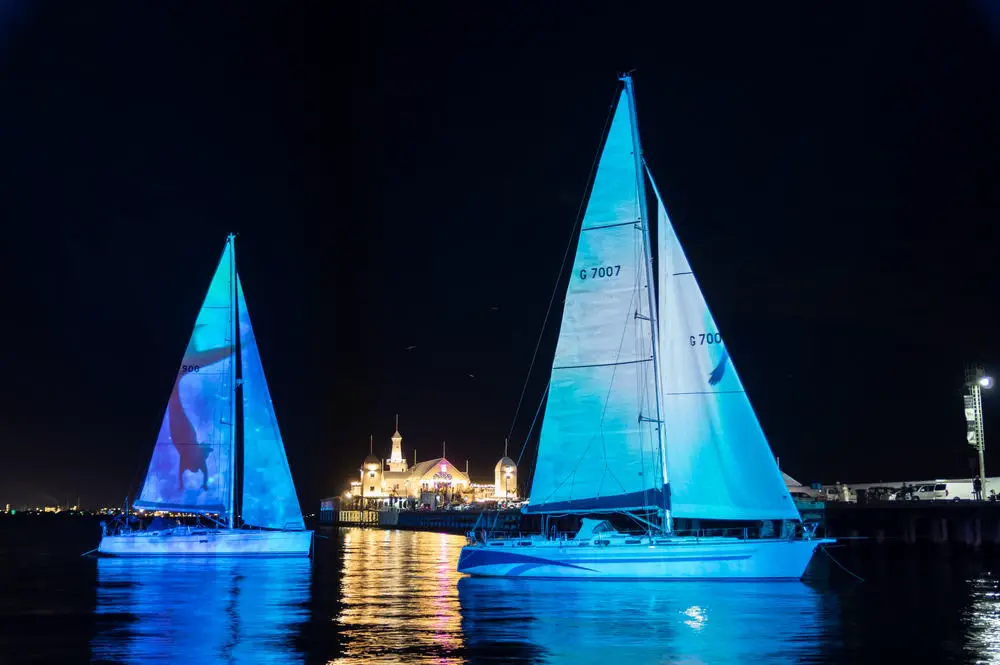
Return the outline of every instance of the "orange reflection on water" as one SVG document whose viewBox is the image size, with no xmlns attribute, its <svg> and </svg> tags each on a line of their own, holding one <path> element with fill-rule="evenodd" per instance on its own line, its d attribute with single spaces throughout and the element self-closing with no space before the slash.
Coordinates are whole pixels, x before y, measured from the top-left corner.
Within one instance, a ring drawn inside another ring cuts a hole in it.
<svg viewBox="0 0 1000 665">
<path fill-rule="evenodd" d="M 340 626 L 342 645 L 340 656 L 329 662 L 334 664 L 364 663 L 424 663 L 447 664 L 464 662 L 455 652 L 463 647 L 457 588 L 457 558 L 463 541 L 462 537 L 431 533 L 354 529 L 344 530 L 343 539 L 341 586 L 342 609 L 334 619 Z"/>
</svg>

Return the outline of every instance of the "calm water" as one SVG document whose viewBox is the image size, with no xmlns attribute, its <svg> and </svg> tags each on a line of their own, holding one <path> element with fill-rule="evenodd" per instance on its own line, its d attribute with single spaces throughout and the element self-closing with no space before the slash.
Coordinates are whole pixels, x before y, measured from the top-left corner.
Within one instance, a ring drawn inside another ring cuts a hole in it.
<svg viewBox="0 0 1000 665">
<path fill-rule="evenodd" d="M 807 583 L 566 583 L 468 579 L 454 572 L 462 537 L 426 533 L 325 529 L 314 560 L 156 561 L 79 558 L 97 539 L 93 523 L 45 522 L 0 520 L 0 664 L 25 662 L 204 663 L 598 663 L 602 665 L 754 663 L 1000 663 L 1000 590 L 988 564 L 940 560 L 857 559 L 844 549 L 835 554 L 867 579 L 859 584 L 823 560 L 811 572 Z"/>
</svg>

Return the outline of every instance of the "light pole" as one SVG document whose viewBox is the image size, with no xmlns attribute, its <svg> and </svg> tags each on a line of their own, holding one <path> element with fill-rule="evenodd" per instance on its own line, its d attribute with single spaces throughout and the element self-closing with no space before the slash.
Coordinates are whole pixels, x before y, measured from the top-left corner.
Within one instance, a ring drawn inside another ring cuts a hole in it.
<svg viewBox="0 0 1000 665">
<path fill-rule="evenodd" d="M 992 388 L 993 382 L 992 378 L 986 374 L 981 366 L 975 366 L 967 369 L 966 384 L 970 393 L 964 396 L 965 413 L 967 424 L 967 438 L 969 445 L 976 449 L 978 454 L 978 472 L 980 483 L 980 499 L 985 498 L 986 486 L 986 479 L 984 463 L 984 439 L 982 409 L 982 390 Z"/>
</svg>

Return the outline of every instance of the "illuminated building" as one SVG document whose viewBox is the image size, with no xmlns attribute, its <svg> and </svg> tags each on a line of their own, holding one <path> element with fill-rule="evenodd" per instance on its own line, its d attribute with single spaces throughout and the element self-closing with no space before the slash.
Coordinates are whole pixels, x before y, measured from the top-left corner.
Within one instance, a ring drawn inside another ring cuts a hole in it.
<svg viewBox="0 0 1000 665">
<path fill-rule="evenodd" d="M 441 457 L 419 462 L 415 460 L 413 466 L 409 465 L 402 453 L 403 438 L 398 429 L 398 418 L 397 428 L 391 438 L 392 447 L 390 457 L 384 461 L 373 454 L 373 445 L 360 470 L 360 487 L 353 481 L 349 494 L 367 499 L 419 499 L 422 492 L 443 492 L 461 494 L 470 492 L 473 485 L 467 472 L 461 470 L 444 456 L 444 449 Z M 490 487 L 490 498 L 516 498 L 518 494 L 517 487 L 516 463 L 505 455 L 495 467 L 495 482 Z"/>
</svg>

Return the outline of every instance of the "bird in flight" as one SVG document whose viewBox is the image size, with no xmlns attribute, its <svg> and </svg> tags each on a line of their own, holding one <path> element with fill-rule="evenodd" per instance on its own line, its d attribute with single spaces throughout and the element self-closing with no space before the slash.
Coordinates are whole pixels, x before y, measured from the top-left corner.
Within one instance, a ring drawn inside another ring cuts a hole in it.
<svg viewBox="0 0 1000 665">
<path fill-rule="evenodd" d="M 405 350 L 408 351 L 412 351 L 416 349 L 417 348 L 416 345 L 412 345 L 405 347 Z"/>
</svg>

